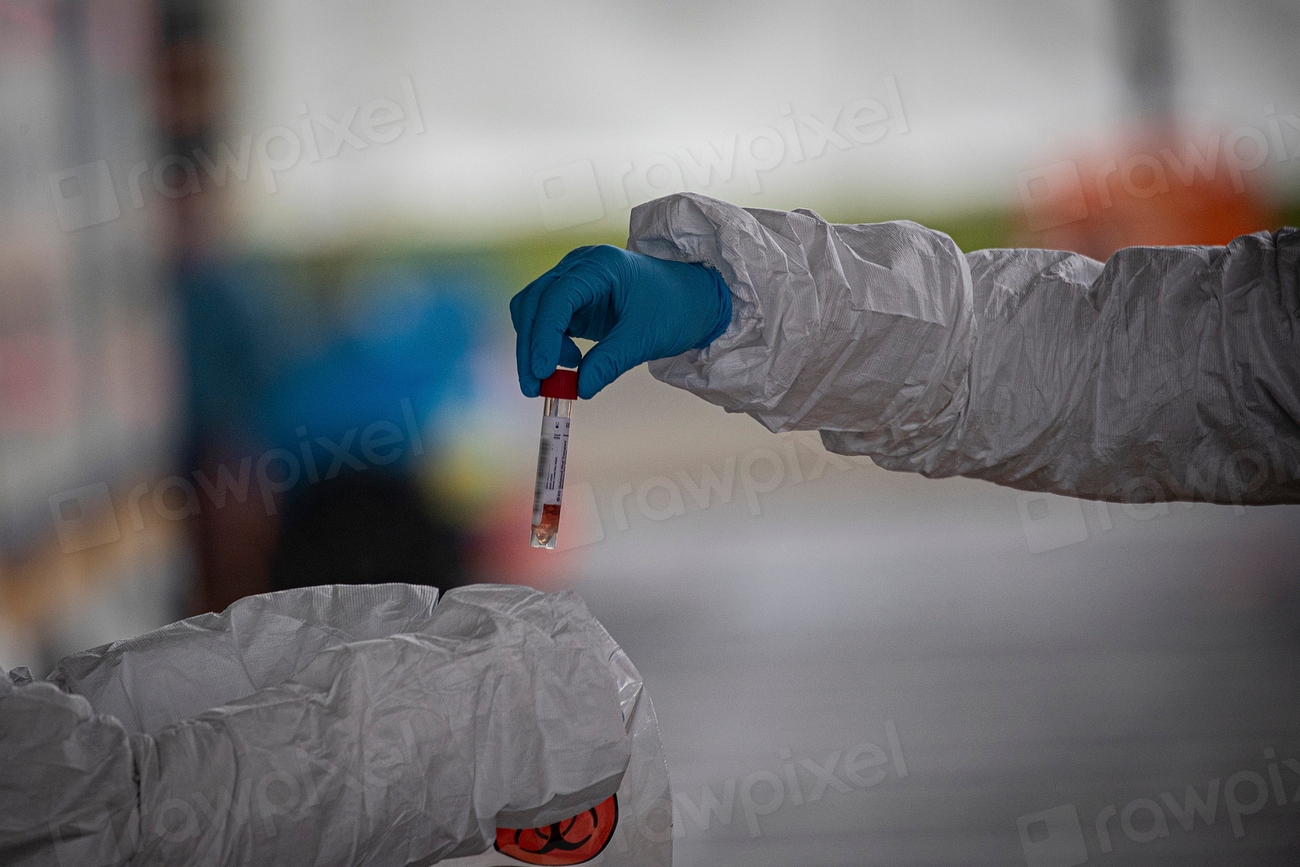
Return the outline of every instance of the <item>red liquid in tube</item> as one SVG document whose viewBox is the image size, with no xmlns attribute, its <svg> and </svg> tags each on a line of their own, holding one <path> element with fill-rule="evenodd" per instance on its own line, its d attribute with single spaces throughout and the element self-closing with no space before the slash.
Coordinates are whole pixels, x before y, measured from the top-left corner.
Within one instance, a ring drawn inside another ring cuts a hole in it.
<svg viewBox="0 0 1300 867">
<path fill-rule="evenodd" d="M 553 375 L 542 381 L 541 394 L 544 399 L 530 542 L 531 547 L 555 549 L 559 527 L 572 405 L 577 398 L 577 372 L 558 368 Z"/>
</svg>

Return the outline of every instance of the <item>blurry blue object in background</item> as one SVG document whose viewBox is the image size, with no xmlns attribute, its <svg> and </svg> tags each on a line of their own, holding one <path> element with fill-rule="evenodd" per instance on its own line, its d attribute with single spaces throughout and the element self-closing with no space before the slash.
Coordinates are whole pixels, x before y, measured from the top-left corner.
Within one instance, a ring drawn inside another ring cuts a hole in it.
<svg viewBox="0 0 1300 867">
<path fill-rule="evenodd" d="M 352 440 L 350 453 L 364 463 L 409 467 L 428 445 L 415 427 L 432 432 L 437 426 L 435 415 L 450 402 L 464 402 L 473 399 L 470 359 L 478 341 L 481 316 L 473 299 L 474 289 L 469 280 L 440 278 L 411 271 L 387 270 L 366 277 L 324 329 L 323 339 L 314 350 L 298 358 L 270 383 L 260 409 L 268 441 L 297 452 L 309 436 L 318 461 L 331 461 L 336 450 L 318 442 L 323 438 L 340 447 Z"/>
<path fill-rule="evenodd" d="M 306 353 L 310 326 L 287 303 L 286 276 L 267 266 L 251 263 L 210 262 L 183 266 L 177 275 L 177 292 L 183 303 L 189 379 L 189 418 L 192 439 L 201 442 L 218 442 L 240 455 L 267 446 L 257 409 L 275 378 L 296 357 Z"/>
<path fill-rule="evenodd" d="M 182 274 L 188 323 L 193 427 L 197 440 L 221 441 L 223 452 L 258 457 L 250 449 L 282 448 L 301 456 L 307 441 L 320 474 L 326 474 L 346 444 L 348 457 L 342 466 L 387 465 L 409 469 L 414 459 L 437 448 L 422 435 L 436 431 L 438 410 L 449 403 L 473 400 L 470 360 L 480 339 L 483 317 L 475 296 L 482 293 L 482 283 L 473 273 L 435 274 L 391 267 L 369 273 L 345 287 L 341 298 L 327 300 L 324 292 L 313 292 L 299 272 L 253 264 L 218 264 Z"/>
<path fill-rule="evenodd" d="M 410 266 L 349 269 L 341 278 L 288 264 L 221 262 L 183 268 L 177 279 L 185 306 L 190 374 L 190 461 L 203 488 L 235 491 L 197 514 L 198 586 L 192 611 L 220 610 L 240 597 L 280 587 L 398 580 L 448 587 L 462 582 L 458 539 L 420 479 L 424 465 L 442 452 L 450 407 L 477 400 L 471 376 L 485 321 L 477 298 L 489 285 L 470 268 L 454 272 Z"/>
</svg>

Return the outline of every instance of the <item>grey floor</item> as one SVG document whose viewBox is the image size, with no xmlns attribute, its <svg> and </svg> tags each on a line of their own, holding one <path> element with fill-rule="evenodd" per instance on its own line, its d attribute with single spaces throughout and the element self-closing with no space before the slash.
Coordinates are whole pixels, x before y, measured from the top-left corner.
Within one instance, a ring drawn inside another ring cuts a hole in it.
<svg viewBox="0 0 1300 867">
<path fill-rule="evenodd" d="M 1300 865 L 1300 509 L 1204 506 L 1134 509 L 1020 501 L 1016 492 L 965 480 L 932 482 L 861 466 L 827 467 L 814 479 L 815 453 L 799 443 L 801 481 L 788 470 L 752 513 L 738 476 L 732 501 L 701 509 L 684 493 L 685 514 L 673 514 L 670 480 L 749 456 L 752 477 L 772 476 L 754 449 L 782 455 L 784 440 L 723 421 L 719 437 L 676 443 L 649 463 L 619 475 L 592 464 L 576 474 L 590 480 L 599 539 L 578 550 L 581 594 L 641 668 L 655 700 L 677 797 L 678 865 L 1016 865 Z M 1188 789 L 1215 801 L 1213 812 L 1179 821 Z M 647 491 L 644 507 L 633 493 L 623 499 L 625 523 L 612 507 L 620 480 Z M 885 763 L 847 776 L 845 757 Z M 824 783 L 800 761 L 812 762 L 833 780 Z M 711 792 L 721 805 L 711 815 L 702 809 Z M 891 726 L 903 761 L 892 757 Z"/>
</svg>

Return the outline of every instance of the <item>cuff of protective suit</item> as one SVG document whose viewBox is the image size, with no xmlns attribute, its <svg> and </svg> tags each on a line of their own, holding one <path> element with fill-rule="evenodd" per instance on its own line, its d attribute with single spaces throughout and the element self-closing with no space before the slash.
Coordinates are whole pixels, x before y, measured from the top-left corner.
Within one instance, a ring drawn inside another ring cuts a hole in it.
<svg viewBox="0 0 1300 867">
<path fill-rule="evenodd" d="M 730 314 L 722 318 L 721 328 L 695 349 L 685 353 L 689 357 L 698 351 L 727 349 L 761 332 L 763 323 L 761 303 L 748 269 L 745 250 L 757 251 L 762 242 L 743 210 L 724 202 L 691 193 L 681 193 L 654 200 L 634 208 L 630 219 L 628 249 L 661 259 L 702 265 L 717 275 Z"/>
<path fill-rule="evenodd" d="M 697 350 L 705 349 L 715 340 L 728 330 L 732 323 L 733 315 L 733 304 L 730 291 L 722 277 L 714 267 L 700 266 L 711 276 L 717 294 L 720 312 L 714 329 L 701 341 L 693 348 Z"/>
<path fill-rule="evenodd" d="M 771 411 L 788 385 L 789 372 L 798 368 L 797 354 L 804 348 L 792 345 L 794 352 L 777 353 L 772 344 L 770 313 L 776 282 L 781 280 L 787 266 L 775 260 L 765 231 L 754 215 L 735 205 L 685 192 L 647 203 L 632 211 L 628 249 L 663 259 L 700 264 L 717 271 L 727 287 L 733 311 L 725 328 L 705 347 L 649 363 L 652 376 L 733 412 L 748 412 L 771 429 L 777 422 Z M 773 370 L 780 355 L 781 371 Z"/>
</svg>

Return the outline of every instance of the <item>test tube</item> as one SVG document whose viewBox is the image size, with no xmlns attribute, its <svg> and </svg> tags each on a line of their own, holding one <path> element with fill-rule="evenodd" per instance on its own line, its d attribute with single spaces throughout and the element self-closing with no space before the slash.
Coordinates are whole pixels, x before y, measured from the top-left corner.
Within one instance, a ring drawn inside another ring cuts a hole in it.
<svg viewBox="0 0 1300 867">
<path fill-rule="evenodd" d="M 577 398 L 577 371 L 560 368 L 541 382 L 540 394 L 544 399 L 530 542 L 531 547 L 555 549 L 560 517 L 572 404 Z"/>
</svg>

